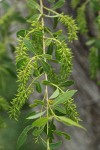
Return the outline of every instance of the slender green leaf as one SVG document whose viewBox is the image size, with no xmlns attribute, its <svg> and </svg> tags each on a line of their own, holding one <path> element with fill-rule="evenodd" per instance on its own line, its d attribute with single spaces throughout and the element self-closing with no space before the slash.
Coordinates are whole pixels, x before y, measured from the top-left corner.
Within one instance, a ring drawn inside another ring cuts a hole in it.
<svg viewBox="0 0 100 150">
<path fill-rule="evenodd" d="M 41 74 L 39 74 L 39 70 L 36 68 L 37 69 L 34 68 L 33 76 L 37 77 Z"/>
<path fill-rule="evenodd" d="M 60 131 L 56 130 L 53 132 L 60 136 L 64 136 L 67 140 L 70 140 L 71 139 L 69 135 L 67 133 Z"/>
<path fill-rule="evenodd" d="M 34 21 L 38 20 L 38 19 L 40 16 L 40 14 L 36 14 L 32 16 L 29 18 L 29 21 Z"/>
<path fill-rule="evenodd" d="M 34 100 L 34 103 L 29 105 L 31 107 L 35 107 L 39 105 L 44 105 L 44 101 L 40 100 Z"/>
<path fill-rule="evenodd" d="M 66 86 L 64 87 L 70 86 L 74 84 L 74 81 L 70 81 L 72 80 L 64 82 L 63 82 L 59 85 L 62 86 Z"/>
<path fill-rule="evenodd" d="M 51 85 L 51 82 L 49 81 L 44 80 L 41 82 L 45 85 Z"/>
<path fill-rule="evenodd" d="M 28 131 L 32 129 L 32 126 L 30 125 L 26 127 L 20 135 L 17 142 L 17 150 L 19 150 L 19 148 L 23 145 L 27 138 L 27 133 L 30 132 Z"/>
<path fill-rule="evenodd" d="M 58 116 L 57 118 L 60 119 L 58 120 L 68 125 L 75 126 L 86 130 L 84 127 L 72 120 L 66 117 L 62 116 Z"/>
<path fill-rule="evenodd" d="M 50 61 L 57 64 L 58 62 L 59 64 L 58 60 L 54 59 L 51 59 Z"/>
<path fill-rule="evenodd" d="M 53 39 L 49 39 L 49 38 L 45 40 L 45 45 L 48 46 L 51 44 L 52 40 Z"/>
<path fill-rule="evenodd" d="M 57 1 L 53 6 L 52 9 L 56 9 L 60 8 L 64 5 L 65 1 L 66 0 L 61 0 Z"/>
<path fill-rule="evenodd" d="M 34 103 L 35 104 L 30 104 L 29 107 L 33 108 L 38 106 L 38 104 Z"/>
<path fill-rule="evenodd" d="M 56 89 L 52 95 L 51 95 L 49 99 L 53 99 L 56 98 L 59 94 L 59 89 Z"/>
<path fill-rule="evenodd" d="M 30 116 L 32 116 L 36 114 L 36 111 L 33 111 L 29 113 L 24 117 L 27 118 Z M 25 121 L 26 121 L 26 120 L 25 119 Z"/>
<path fill-rule="evenodd" d="M 48 122 L 49 118 L 43 117 L 44 118 L 40 118 L 33 122 L 32 127 L 39 127 L 43 126 Z"/>
<path fill-rule="evenodd" d="M 50 141 L 52 141 L 54 138 L 53 131 L 56 130 L 56 127 L 54 123 L 54 122 L 53 118 L 49 123 L 49 126 L 48 137 L 50 137 Z M 47 130 L 45 130 L 45 133 L 47 133 Z"/>
<path fill-rule="evenodd" d="M 32 134 L 35 136 L 40 136 L 44 129 L 44 127 L 36 129 L 35 129 Z"/>
<path fill-rule="evenodd" d="M 20 69 L 20 67 L 24 65 L 24 63 L 26 60 L 26 58 L 20 58 L 18 62 L 16 64 L 17 68 Z"/>
<path fill-rule="evenodd" d="M 61 141 L 54 143 L 50 143 L 49 145 L 51 149 L 59 148 L 62 144 L 62 141 Z"/>
<path fill-rule="evenodd" d="M 54 46 L 53 42 L 52 41 L 48 47 L 47 51 L 47 55 L 48 54 L 52 55 Z"/>
<path fill-rule="evenodd" d="M 41 94 L 42 90 L 41 86 L 39 82 L 37 82 L 35 83 L 36 89 L 36 90 L 39 94 L 40 92 Z"/>
<path fill-rule="evenodd" d="M 45 114 L 46 111 L 43 111 L 43 112 L 33 115 L 32 115 L 25 119 L 35 119 L 40 117 Z"/>
<path fill-rule="evenodd" d="M 35 51 L 33 46 L 30 40 L 28 39 L 24 39 L 24 41 L 23 39 L 24 43 L 28 50 L 32 51 L 34 54 Z"/>
<path fill-rule="evenodd" d="M 21 37 L 26 37 L 24 36 L 28 33 L 27 32 L 26 30 L 21 30 L 17 32 L 17 36 L 18 38 Z"/>
<path fill-rule="evenodd" d="M 58 24 L 59 20 L 59 19 L 57 16 L 56 18 L 54 18 L 53 30 L 54 28 L 55 30 Z"/>
<path fill-rule="evenodd" d="M 63 114 L 66 114 L 66 110 L 63 106 L 55 105 L 54 109 Z"/>
<path fill-rule="evenodd" d="M 92 40 L 88 40 L 86 43 L 87 46 L 90 46 L 94 44 L 96 40 L 94 39 L 90 39 Z"/>
<path fill-rule="evenodd" d="M 54 34 L 53 33 L 54 37 L 57 37 L 61 35 L 62 37 L 61 33 L 62 35 L 62 30 L 60 30 L 56 31 Z"/>
<path fill-rule="evenodd" d="M 76 92 L 76 90 L 70 90 L 72 91 L 68 91 L 58 96 L 54 101 L 53 105 L 57 105 L 65 102 L 71 98 Z"/>
<path fill-rule="evenodd" d="M 41 9 L 38 3 L 33 0 L 28 0 L 27 3 L 28 1 L 28 6 L 33 9 L 36 9 L 40 11 Z"/>
<path fill-rule="evenodd" d="M 52 56 L 48 54 L 43 54 L 42 57 L 47 59 L 50 60 L 52 59 Z"/>
<path fill-rule="evenodd" d="M 34 100 L 34 103 L 42 105 L 44 105 L 44 101 L 42 100 Z"/>
<path fill-rule="evenodd" d="M 41 60 L 41 63 L 43 67 L 43 70 L 48 73 L 50 71 L 51 67 L 48 63 L 43 60 Z"/>
</svg>

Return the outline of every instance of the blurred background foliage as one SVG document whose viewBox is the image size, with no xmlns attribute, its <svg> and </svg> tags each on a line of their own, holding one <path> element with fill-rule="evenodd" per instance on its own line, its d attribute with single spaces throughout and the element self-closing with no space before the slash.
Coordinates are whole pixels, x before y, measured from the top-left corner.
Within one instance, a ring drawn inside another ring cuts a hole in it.
<svg viewBox="0 0 100 150">
<path fill-rule="evenodd" d="M 0 150 L 15 150 L 17 140 L 20 133 L 27 124 L 27 123 L 23 124 L 24 121 L 25 123 L 24 116 L 26 115 L 26 111 L 28 111 L 27 106 L 27 104 L 24 108 L 24 110 L 20 119 L 19 122 L 14 121 L 9 119 L 7 111 L 9 107 L 11 99 L 13 98 L 16 93 L 17 89 L 16 77 L 15 54 L 15 48 L 17 44 L 17 39 L 16 34 L 19 29 L 27 28 L 28 26 L 26 22 L 26 18 L 28 18 L 33 13 L 31 9 L 29 9 L 27 5 L 25 0 L 20 1 L 18 0 L 1 0 L 0 3 Z M 86 63 L 85 60 L 89 62 L 85 65 L 90 64 L 88 65 L 89 75 L 89 80 L 95 80 L 88 83 L 87 81 L 87 86 L 92 85 L 96 90 L 99 88 L 97 88 L 100 83 L 100 0 L 74 0 L 68 1 L 70 0 L 66 1 L 66 4 L 64 8 L 62 8 L 62 11 L 68 9 L 67 13 L 72 14 L 76 20 L 77 23 L 79 28 L 79 41 L 84 48 L 84 50 L 88 50 L 88 56 L 82 54 L 82 57 L 86 57 L 83 61 L 84 65 Z M 26 143 L 21 149 L 27 150 L 27 149 L 31 150 L 32 149 L 39 150 L 40 148 L 32 142 L 34 141 L 30 135 Z M 99 147 L 93 146 L 88 147 L 83 146 L 80 150 L 86 150 L 88 149 L 99 150 L 100 146 L 100 142 L 97 140 L 93 138 L 94 143 L 98 143 Z M 89 119 L 91 119 L 93 114 L 95 118 L 95 113 L 90 115 L 89 114 Z M 93 135 L 97 134 L 97 131 L 93 130 L 92 129 Z M 73 73 L 72 78 L 77 79 L 76 75 Z M 85 97 L 85 94 L 83 90 L 83 99 L 83 100 L 89 96 Z M 80 88 L 79 90 L 80 92 L 82 89 L 80 85 L 83 83 L 79 83 Z M 84 122 L 86 121 L 84 118 L 83 112 L 82 111 L 83 118 L 82 118 Z M 98 107 L 96 105 L 95 108 L 100 109 L 99 104 Z M 87 74 L 88 74 L 86 69 L 83 71 Z M 78 50 L 79 51 L 81 52 L 80 46 Z M 100 137 L 98 134 L 95 138 Z M 76 88 L 79 88 L 77 85 L 76 83 Z M 100 99 L 100 93 L 99 95 L 99 101 Z M 92 98 L 88 97 L 90 98 L 92 103 Z M 96 112 L 94 110 L 94 108 L 92 112 Z M 99 133 L 100 129 L 97 129 Z M 40 144 L 42 150 L 43 150 L 43 148 Z M 91 106 L 90 105 L 92 111 L 92 104 Z M 84 104 L 85 103 L 81 101 L 81 103 L 83 103 Z M 98 116 L 97 120 L 99 118 L 99 114 Z M 48 5 L 46 1 L 46 5 Z M 79 143 L 80 145 L 83 143 Z M 92 97 L 95 98 L 96 96 Z M 88 139 L 91 141 L 93 140 Z M 75 45 L 72 46 L 75 47 Z M 89 128 L 91 128 L 90 125 Z M 70 5 L 70 10 L 69 8 Z M 83 80 L 84 81 L 85 77 Z"/>
<path fill-rule="evenodd" d="M 72 5 L 73 9 L 76 9 L 76 19 L 79 29 L 81 35 L 84 34 L 88 37 L 87 38 L 86 44 L 89 48 L 89 52 L 90 74 L 91 78 L 94 79 L 97 77 L 98 71 L 100 71 L 100 0 L 87 0 L 82 2 L 79 0 L 72 0 Z M 92 20 L 91 21 L 93 22 L 89 22 L 90 21 L 88 17 L 88 15 L 90 15 L 89 18 L 90 16 Z M 88 14 L 88 9 L 91 9 L 91 14 Z M 91 33 L 91 27 L 92 29 L 94 33 Z M 91 25 L 90 23 L 91 23 L 93 24 Z"/>
<path fill-rule="evenodd" d="M 23 2 L 20 3 L 22 4 L 20 8 L 20 4 L 16 1 L 11 2 L 13 1 L 3 0 L 5 1 L 0 1 L 0 150 L 12 150 L 16 149 L 16 145 L 18 137 L 20 133 L 26 125 L 26 124 L 21 123 L 26 121 L 22 119 L 24 115 L 25 117 L 25 113 L 23 113 L 21 118 L 20 118 L 19 122 L 14 121 L 9 119 L 7 111 L 9 107 L 11 99 L 13 98 L 16 93 L 17 87 L 16 78 L 17 80 L 15 62 L 15 58 L 14 54 L 16 45 L 16 33 L 20 28 L 24 28 L 25 24 L 26 24 L 26 20 L 23 15 L 23 9 L 27 6 L 23 4 L 25 3 Z M 22 148 L 22 150 L 25 149 L 25 150 L 29 149 L 31 150 L 34 148 L 33 147 L 37 150 L 38 150 L 38 146 L 34 144 L 33 145 L 33 140 L 31 136 L 29 136 L 29 138 L 25 145 Z"/>
</svg>

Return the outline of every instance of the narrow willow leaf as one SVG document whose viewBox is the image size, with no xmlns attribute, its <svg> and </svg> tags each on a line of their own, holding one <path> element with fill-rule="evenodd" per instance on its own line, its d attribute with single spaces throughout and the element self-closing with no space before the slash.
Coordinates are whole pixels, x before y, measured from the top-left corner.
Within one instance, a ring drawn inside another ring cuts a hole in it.
<svg viewBox="0 0 100 150">
<path fill-rule="evenodd" d="M 51 95 L 49 99 L 53 99 L 56 98 L 59 94 L 59 89 L 56 89 L 52 95 Z"/>
<path fill-rule="evenodd" d="M 71 98 L 76 92 L 76 90 L 70 90 L 72 91 L 68 91 L 60 95 L 54 100 L 54 104 L 52 105 L 57 105 L 65 102 Z"/>
<path fill-rule="evenodd" d="M 51 82 L 49 81 L 44 80 L 41 82 L 45 85 L 51 85 Z"/>
<path fill-rule="evenodd" d="M 60 119 L 58 120 L 68 125 L 75 126 L 86 130 L 84 127 L 72 120 L 66 117 L 62 116 L 58 116 L 57 118 Z"/>
<path fill-rule="evenodd" d="M 44 101 L 40 100 L 34 100 L 34 103 L 42 105 L 44 105 Z"/>
<path fill-rule="evenodd" d="M 36 67 L 36 69 L 34 69 L 33 74 L 33 76 L 38 77 L 39 75 L 39 71 Z"/>
<path fill-rule="evenodd" d="M 27 113 L 29 114 L 24 117 L 27 118 L 30 116 L 32 116 L 36 114 L 36 112 L 34 111 L 29 113 Z"/>
<path fill-rule="evenodd" d="M 67 35 L 64 35 L 62 34 L 58 36 L 59 40 L 64 41 L 68 40 L 68 39 Z"/>
<path fill-rule="evenodd" d="M 60 0 L 54 4 L 52 8 L 52 9 L 56 9 L 60 8 L 64 5 L 65 1 L 66 0 Z"/>
<path fill-rule="evenodd" d="M 61 141 L 54 143 L 50 143 L 49 145 L 51 149 L 55 149 L 60 147 L 62 145 L 62 141 Z"/>
<path fill-rule="evenodd" d="M 52 55 L 54 46 L 53 42 L 52 41 L 48 47 L 47 51 L 47 55 L 48 54 Z"/>
<path fill-rule="evenodd" d="M 40 16 L 40 14 L 36 14 L 32 16 L 29 18 L 29 21 L 34 21 L 38 20 L 38 19 Z"/>
<path fill-rule="evenodd" d="M 45 114 L 46 111 L 42 112 L 34 115 L 32 115 L 25 119 L 35 119 L 40 117 Z"/>
<path fill-rule="evenodd" d="M 30 40 L 28 39 L 24 39 L 24 41 L 23 39 L 24 43 L 28 50 L 32 51 L 34 54 L 35 51 L 33 46 Z"/>
<path fill-rule="evenodd" d="M 43 73 L 43 67 L 37 67 L 39 68 L 34 68 L 33 72 L 33 76 L 37 77 L 41 74 Z"/>
<path fill-rule="evenodd" d="M 86 43 L 87 46 L 90 46 L 94 44 L 96 40 L 94 39 L 90 39 L 92 40 L 88 40 Z"/>
<path fill-rule="evenodd" d="M 66 110 L 63 106 L 55 105 L 54 109 L 63 114 L 66 114 Z"/>
<path fill-rule="evenodd" d="M 38 69 L 40 74 L 44 73 L 43 72 L 43 67 L 41 65 Z"/>
<path fill-rule="evenodd" d="M 41 86 L 39 82 L 37 82 L 35 83 L 36 89 L 36 90 L 39 94 L 40 92 L 41 94 L 42 90 Z"/>
<path fill-rule="evenodd" d="M 30 132 L 28 131 L 32 129 L 32 126 L 30 125 L 26 127 L 20 135 L 17 142 L 17 150 L 19 150 L 19 148 L 23 145 L 27 138 L 27 133 Z"/>
<path fill-rule="evenodd" d="M 43 69 L 45 72 L 49 72 L 51 68 L 49 64 L 43 60 L 41 60 L 41 63 L 43 67 Z"/>
<path fill-rule="evenodd" d="M 28 33 L 27 32 L 26 30 L 21 30 L 17 32 L 17 36 L 18 38 L 21 37 L 26 37 L 24 36 Z"/>
<path fill-rule="evenodd" d="M 58 64 L 58 60 L 53 59 L 51 60 L 50 61 L 56 64 Z"/>
<path fill-rule="evenodd" d="M 34 100 L 34 104 L 30 104 L 29 106 L 31 107 L 35 107 L 40 105 L 44 105 L 44 101 L 40 100 Z"/>
<path fill-rule="evenodd" d="M 53 30 L 54 28 L 55 30 L 58 24 L 59 20 L 59 19 L 57 16 L 56 18 L 54 18 Z"/>
<path fill-rule="evenodd" d="M 33 122 L 32 127 L 39 127 L 43 126 L 48 122 L 49 118 L 43 117 L 44 118 L 40 118 Z"/>
<path fill-rule="evenodd" d="M 35 104 L 30 104 L 29 107 L 33 108 L 38 106 L 38 104 L 34 103 Z"/>
<path fill-rule="evenodd" d="M 52 56 L 48 54 L 43 54 L 42 57 L 47 59 L 50 60 L 52 59 Z"/>
<path fill-rule="evenodd" d="M 28 39 L 24 39 L 24 41 L 23 39 L 24 43 L 28 50 L 30 50 L 34 52 L 34 48 L 30 40 Z"/>
<path fill-rule="evenodd" d="M 53 132 L 60 136 L 64 136 L 67 140 L 70 140 L 71 139 L 69 135 L 67 133 L 60 131 L 56 130 Z"/>
<path fill-rule="evenodd" d="M 36 129 L 35 129 L 32 134 L 35 136 L 40 136 L 44 129 L 44 127 Z"/>
<path fill-rule="evenodd" d="M 64 87 L 70 86 L 74 84 L 74 81 L 70 81 L 72 80 L 64 82 L 63 82 L 59 85 L 62 86 L 66 86 Z"/>
<path fill-rule="evenodd" d="M 52 141 L 54 138 L 53 131 L 56 130 L 56 126 L 54 124 L 54 120 L 53 119 L 49 122 L 49 126 L 48 137 L 50 137 L 50 141 Z M 47 133 L 47 130 L 44 132 Z"/>
<path fill-rule="evenodd" d="M 18 69 L 22 68 L 20 67 L 23 66 L 26 60 L 26 58 L 20 58 L 16 64 L 17 69 Z"/>
<path fill-rule="evenodd" d="M 62 37 L 61 33 L 62 35 L 62 30 L 59 30 L 53 34 L 55 38 L 56 37 L 57 37 L 61 35 Z"/>
<path fill-rule="evenodd" d="M 39 12 L 41 8 L 40 7 L 38 3 L 33 0 L 28 0 L 28 4 L 30 8 L 39 10 Z"/>
<path fill-rule="evenodd" d="M 48 46 L 51 44 L 52 40 L 53 39 L 49 39 L 49 38 L 45 40 L 45 45 Z"/>
</svg>

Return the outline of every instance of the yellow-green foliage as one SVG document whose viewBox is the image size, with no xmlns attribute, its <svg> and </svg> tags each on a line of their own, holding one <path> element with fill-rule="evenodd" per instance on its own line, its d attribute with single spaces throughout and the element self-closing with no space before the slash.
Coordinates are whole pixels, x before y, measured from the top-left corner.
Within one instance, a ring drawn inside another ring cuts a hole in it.
<svg viewBox="0 0 100 150">
<path fill-rule="evenodd" d="M 98 68 L 98 60 L 99 62 L 98 57 L 98 49 L 95 47 L 91 47 L 90 49 L 89 58 L 90 68 L 90 72 L 91 78 L 95 78 L 97 74 Z"/>
<path fill-rule="evenodd" d="M 5 44 L 0 42 L 0 59 L 2 59 L 2 57 L 5 52 Z"/>
<path fill-rule="evenodd" d="M 30 42 L 30 39 L 29 38 L 32 33 L 36 32 L 37 28 L 39 28 L 40 31 L 39 25 L 38 27 L 37 24 L 36 22 L 36 26 L 33 30 L 32 27 L 29 32 L 26 34 L 24 38 L 21 37 L 19 41 L 19 45 L 16 49 L 16 62 L 17 66 L 18 80 L 19 85 L 18 88 L 18 94 L 17 94 L 15 99 L 13 99 L 12 104 L 13 106 L 11 110 L 10 111 L 10 112 L 14 117 L 15 118 L 17 119 L 17 117 L 19 114 L 21 108 L 25 103 L 27 98 L 28 100 L 29 96 L 33 91 L 32 86 L 34 82 L 32 81 L 29 85 L 28 82 L 29 81 L 34 69 L 34 67 L 36 63 L 39 58 L 38 59 L 38 55 L 36 56 L 31 57 L 28 55 L 29 51 L 29 49 L 27 47 L 28 42 Z M 35 22 L 32 25 L 33 28 L 33 25 Z M 26 42 L 26 46 L 25 44 Z"/>
<path fill-rule="evenodd" d="M 80 121 L 79 116 L 76 109 L 76 106 L 71 98 L 76 92 L 76 90 L 66 90 L 66 86 L 67 87 L 73 84 L 73 81 L 67 81 L 70 75 L 72 70 L 72 55 L 71 50 L 68 46 L 69 42 L 77 39 L 78 28 L 73 18 L 67 15 L 57 13 L 54 9 L 60 8 L 60 4 L 63 7 L 64 1 L 53 2 L 53 8 L 51 9 L 44 7 L 42 0 L 40 0 L 40 6 L 35 0 L 29 0 L 28 3 L 33 10 L 36 9 L 38 14 L 33 15 L 28 21 L 32 26 L 26 30 L 22 30 L 17 33 L 17 35 L 19 38 L 19 43 L 16 49 L 16 60 L 18 83 L 18 88 L 16 96 L 12 101 L 11 104 L 12 105 L 9 110 L 10 116 L 12 118 L 18 119 L 21 110 L 23 106 L 29 98 L 31 94 L 35 90 L 39 93 L 41 93 L 43 88 L 44 93 L 42 96 L 41 100 L 34 100 L 30 107 L 40 107 L 39 111 L 34 113 L 26 119 L 35 119 L 32 124 L 25 128 L 19 138 L 17 145 L 18 150 L 24 142 L 23 138 L 26 139 L 27 134 L 29 130 L 33 129 L 33 134 L 36 142 L 41 140 L 47 148 L 48 150 L 53 149 L 52 145 L 53 137 L 56 131 L 55 120 L 63 123 L 67 125 L 71 125 L 83 128 L 78 122 Z M 61 30 L 54 32 L 45 24 L 45 18 L 51 19 L 49 18 L 55 19 L 55 17 L 66 27 L 68 32 L 67 37 L 67 41 L 64 37 Z M 49 94 L 50 95 L 48 86 L 56 88 L 56 89 L 49 98 Z M 64 137 L 70 140 L 70 136 L 65 133 L 60 131 L 60 135 L 66 136 Z M 43 131 L 46 134 L 45 139 L 42 135 Z M 46 8 L 46 14 L 42 11 Z M 51 64 L 55 63 L 56 66 Z M 68 42 L 68 44 L 65 43 Z"/>
<path fill-rule="evenodd" d="M 99 31 L 100 29 L 100 14 L 97 19 L 98 25 L 99 27 Z"/>
<path fill-rule="evenodd" d="M 77 9 L 77 16 L 76 21 L 77 19 L 77 24 L 81 33 L 86 33 L 87 31 L 87 23 L 86 19 L 85 10 L 86 9 L 85 5 L 83 5 Z"/>
<path fill-rule="evenodd" d="M 14 11 L 15 10 L 11 8 L 11 9 L 8 10 L 0 19 L 0 26 L 2 26 L 2 25 L 7 23 L 12 15 L 13 15 Z"/>
<path fill-rule="evenodd" d="M 9 105 L 7 101 L 2 97 L 0 95 L 0 113 L 5 110 L 8 110 L 9 109 Z M 0 116 L 0 128 L 2 128 L 6 127 L 6 125 L 1 115 Z"/>
<path fill-rule="evenodd" d="M 71 0 L 71 6 L 74 8 L 78 7 L 77 6 L 80 2 L 80 0 Z"/>
<path fill-rule="evenodd" d="M 53 34 L 49 31 L 50 33 L 48 40 L 50 39 L 52 43 L 54 42 L 54 45 L 56 45 L 56 49 L 55 51 L 57 60 L 59 61 L 60 69 L 59 75 L 56 75 L 55 71 L 54 73 L 54 68 L 52 68 L 52 66 L 48 64 L 43 62 L 42 46 L 43 46 L 42 41 L 42 33 L 43 27 L 41 26 L 41 22 L 40 22 L 36 20 L 34 21 L 29 21 L 31 24 L 31 26 L 29 30 L 25 32 L 26 33 L 22 36 L 20 36 L 18 48 L 17 46 L 16 51 L 16 56 L 17 70 L 19 86 L 17 96 L 16 94 L 16 98 L 14 98 L 12 102 L 12 106 L 10 110 L 10 116 L 12 116 L 17 119 L 18 115 L 19 117 L 20 110 L 25 103 L 29 96 L 33 91 L 33 85 L 36 80 L 38 80 L 40 74 L 38 74 L 38 77 L 33 77 L 33 74 L 32 74 L 34 71 L 35 70 L 41 67 L 44 69 L 44 74 L 46 70 L 46 72 L 50 81 L 50 82 L 60 84 L 59 82 L 62 82 L 67 79 L 70 75 L 72 68 L 72 55 L 71 50 L 66 44 L 64 40 L 63 41 L 61 40 L 60 42 L 59 38 L 55 38 Z M 74 20 L 70 17 L 66 15 L 61 14 L 60 16 L 59 14 L 60 20 L 67 28 L 68 30 L 68 37 L 69 41 L 76 40 L 77 38 L 77 33 L 78 29 L 76 25 Z M 36 63 L 38 64 L 37 66 L 38 68 L 36 68 Z M 52 35 L 51 38 L 50 37 L 50 35 Z M 46 31 L 46 26 L 45 29 Z M 31 55 L 28 54 L 30 53 Z M 30 81 L 30 85 L 29 83 Z"/>
<path fill-rule="evenodd" d="M 74 104 L 74 99 L 70 98 L 72 99 L 70 99 L 65 103 L 66 109 L 66 113 L 68 117 L 78 123 L 80 121 L 81 121 L 79 117 L 79 113 L 78 113 L 76 108 L 76 104 Z"/>
<path fill-rule="evenodd" d="M 100 47 L 99 43 L 100 35 L 99 37 L 100 33 L 100 12 L 99 14 L 100 10 L 100 1 L 98 0 L 87 0 L 82 2 L 77 0 L 72 0 L 71 3 L 72 3 L 72 7 L 75 9 L 76 9 L 77 14 L 76 15 L 77 24 L 79 28 L 79 31 L 81 34 L 85 34 L 84 33 L 91 39 L 91 37 L 91 36 L 87 34 L 90 32 L 87 32 L 91 29 L 88 29 L 88 20 L 86 18 L 86 10 L 89 6 L 91 11 L 92 9 L 92 13 L 94 13 L 93 22 L 96 22 L 91 26 L 94 26 L 95 25 L 98 31 L 97 36 L 96 36 L 93 38 L 92 36 L 93 40 L 94 41 L 90 40 L 87 41 L 87 45 L 88 45 L 90 49 L 89 53 L 89 57 L 90 71 L 91 78 L 95 78 L 97 75 L 99 68 L 98 63 L 99 65 L 99 60 L 100 56 L 99 51 Z M 77 4 L 81 3 L 80 4 L 80 5 Z M 88 14 L 88 11 L 87 12 Z M 95 27 L 94 28 L 95 30 Z"/>
<path fill-rule="evenodd" d="M 70 76 L 72 69 L 72 54 L 70 48 L 68 48 L 67 44 L 63 41 L 60 43 L 55 43 L 57 44 L 56 57 L 59 61 L 61 64 L 60 73 L 59 78 L 63 83 L 64 79 L 65 81 L 67 77 L 68 78 Z"/>
<path fill-rule="evenodd" d="M 2 97 L 0 97 L 0 111 L 4 110 L 8 110 L 9 106 L 8 102 Z"/>
<path fill-rule="evenodd" d="M 60 18 L 60 21 L 63 22 L 61 23 L 65 25 L 68 31 L 68 38 L 69 42 L 74 41 L 72 40 L 77 40 L 78 27 L 77 26 L 75 23 L 75 20 L 71 19 L 73 18 L 67 15 L 63 15 L 63 13 Z"/>
</svg>

